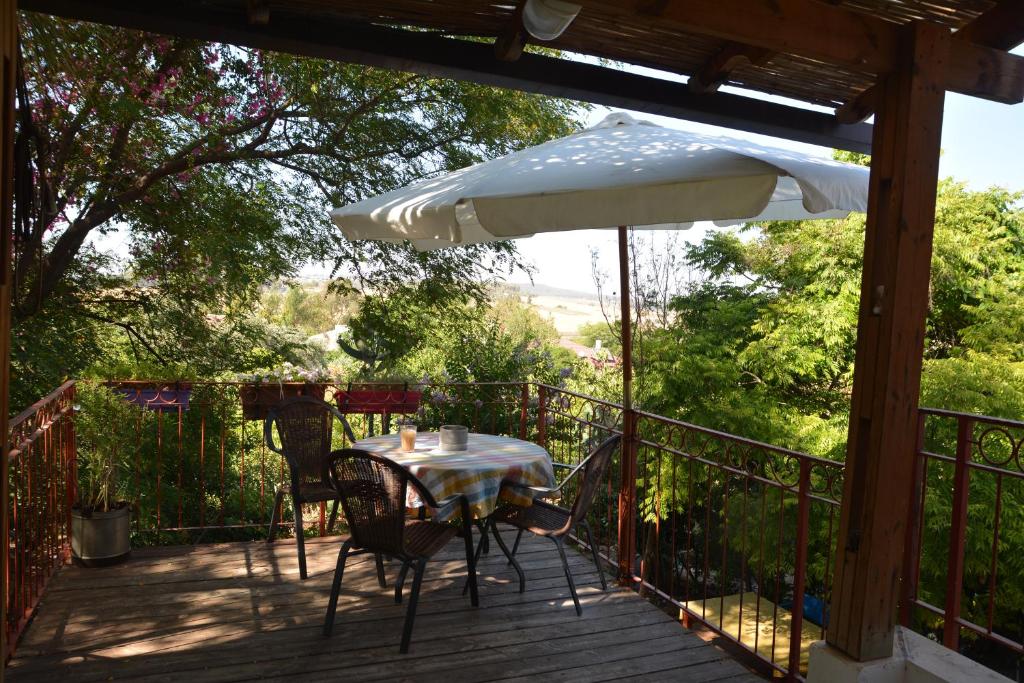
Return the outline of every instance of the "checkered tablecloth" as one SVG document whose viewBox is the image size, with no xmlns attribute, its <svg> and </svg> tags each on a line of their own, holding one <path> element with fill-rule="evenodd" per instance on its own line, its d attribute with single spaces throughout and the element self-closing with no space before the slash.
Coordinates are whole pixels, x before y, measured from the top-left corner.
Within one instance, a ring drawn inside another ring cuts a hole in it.
<svg viewBox="0 0 1024 683">
<path fill-rule="evenodd" d="M 438 501 L 458 493 L 467 495 L 474 516 L 480 519 L 491 514 L 498 505 L 499 497 L 520 504 L 530 504 L 531 499 L 502 488 L 502 483 L 518 483 L 531 486 L 553 486 L 554 478 L 550 455 L 542 446 L 514 438 L 470 433 L 466 451 L 442 453 L 438 451 L 438 433 L 422 433 L 417 436 L 415 452 L 400 451 L 399 435 L 395 434 L 374 437 L 358 441 L 353 447 L 389 458 L 405 467 L 418 478 Z M 411 508 L 423 505 L 411 489 L 408 503 Z"/>
</svg>

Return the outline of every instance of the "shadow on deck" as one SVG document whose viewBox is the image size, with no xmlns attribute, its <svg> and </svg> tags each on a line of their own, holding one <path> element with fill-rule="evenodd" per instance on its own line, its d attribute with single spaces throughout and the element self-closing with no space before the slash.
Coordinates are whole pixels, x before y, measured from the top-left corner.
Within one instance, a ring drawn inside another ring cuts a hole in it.
<svg viewBox="0 0 1024 683">
<path fill-rule="evenodd" d="M 400 656 L 398 648 L 405 606 L 393 604 L 392 591 L 378 588 L 370 556 L 358 556 L 347 567 L 333 636 L 325 639 L 320 632 L 340 540 L 336 537 L 306 541 L 310 579 L 299 581 L 294 544 L 291 540 L 143 549 L 121 566 L 103 569 L 64 568 L 51 582 L 35 620 L 27 630 L 7 671 L 10 681 L 187 680 L 192 683 L 300 676 L 304 679 L 485 681 L 548 680 L 571 681 L 645 680 L 700 681 L 761 681 L 720 650 L 698 638 L 637 594 L 615 586 L 602 593 L 594 565 L 578 553 L 569 553 L 585 613 L 577 618 L 554 547 L 544 539 L 524 537 L 519 556 L 527 575 L 527 591 L 519 595 L 514 574 L 496 548 L 479 562 L 481 607 L 475 608 L 460 594 L 465 574 L 458 538 L 427 568 L 410 654 Z M 397 566 L 388 567 L 388 583 L 392 586 Z"/>
</svg>

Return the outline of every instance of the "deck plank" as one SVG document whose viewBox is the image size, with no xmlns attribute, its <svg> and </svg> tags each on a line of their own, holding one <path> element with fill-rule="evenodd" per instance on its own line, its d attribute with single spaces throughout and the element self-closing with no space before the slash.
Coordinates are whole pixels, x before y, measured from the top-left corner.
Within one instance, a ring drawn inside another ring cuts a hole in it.
<svg viewBox="0 0 1024 683">
<path fill-rule="evenodd" d="M 103 569 L 64 568 L 57 574 L 7 671 L 10 680 L 49 683 L 110 680 L 216 682 L 284 678 L 370 680 L 508 681 L 545 679 L 569 681 L 630 679 L 695 681 L 743 677 L 745 669 L 636 594 L 614 586 L 602 592 L 596 567 L 583 554 L 569 553 L 585 614 L 576 617 L 557 554 L 545 539 L 525 538 L 518 554 L 528 577 L 526 593 L 519 594 L 515 574 L 496 549 L 479 563 L 481 608 L 473 608 L 461 593 L 466 571 L 458 538 L 428 565 L 410 654 L 397 653 L 406 605 L 394 605 L 391 591 L 378 588 L 371 558 L 354 558 L 346 572 L 333 638 L 324 638 L 320 632 L 338 546 L 337 537 L 306 541 L 310 579 L 299 581 L 293 541 L 215 544 L 141 549 L 124 565 Z M 390 566 L 387 577 L 393 582 L 396 566 Z"/>
</svg>

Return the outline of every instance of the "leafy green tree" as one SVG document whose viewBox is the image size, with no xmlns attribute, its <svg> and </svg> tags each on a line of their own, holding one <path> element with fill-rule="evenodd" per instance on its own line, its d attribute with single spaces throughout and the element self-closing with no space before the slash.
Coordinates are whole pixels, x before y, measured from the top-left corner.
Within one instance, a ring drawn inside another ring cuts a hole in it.
<svg viewBox="0 0 1024 683">
<path fill-rule="evenodd" d="M 360 291 L 385 296 L 393 283 L 415 280 L 444 299 L 474 296 L 480 282 L 516 267 L 515 249 L 508 243 L 424 256 L 401 244 L 347 243 L 328 221 L 327 209 L 394 188 L 427 175 L 456 168 L 572 131 L 578 105 L 475 85 L 174 38 L 26 13 L 20 17 L 25 76 L 18 93 L 17 144 L 31 182 L 18 187 L 15 280 L 16 396 L 42 392 L 65 374 L 76 374 L 109 349 L 106 336 L 121 336 L 120 351 L 165 365 L 188 364 L 243 337 L 242 349 L 263 345 L 263 332 L 235 322 L 246 317 L 264 284 L 293 275 L 305 261 L 328 261 Z M 114 260 L 92 248 L 98 238 L 115 234 L 128 253 Z M 49 331 L 59 332 L 59 363 L 49 364 L 36 340 Z"/>
<path fill-rule="evenodd" d="M 260 302 L 260 314 L 269 321 L 282 326 L 297 329 L 309 335 L 320 333 L 333 329 L 337 324 L 346 324 L 358 306 L 357 298 L 350 296 L 346 297 L 331 289 L 326 283 L 315 285 L 303 285 L 291 283 L 271 286 L 263 291 Z"/>
<path fill-rule="evenodd" d="M 845 457 L 861 278 L 864 217 L 855 216 L 839 221 L 777 222 L 750 228 L 751 238 L 728 232 L 715 233 L 689 250 L 688 261 L 706 277 L 672 302 L 676 315 L 667 327 L 648 331 L 643 340 L 651 372 L 661 378 L 661 388 L 645 397 L 646 409 L 708 427 L 840 461 Z M 921 396 L 921 405 L 1019 419 L 1024 415 L 1024 305 L 1024 212 L 1020 207 L 1021 195 L 997 188 L 975 192 L 950 179 L 939 187 Z M 986 623 L 991 572 L 991 546 L 995 531 L 997 478 L 980 471 L 971 482 L 964 597 L 965 617 Z M 713 486 L 712 501 L 730 495 L 728 529 L 744 529 L 737 485 L 709 470 L 673 471 L 670 459 L 645 463 L 644 481 L 675 482 L 645 490 L 648 510 L 664 517 L 683 510 L 695 503 L 699 518 L 718 519 L 718 512 L 689 499 L 690 483 L 703 496 Z M 943 601 L 951 509 L 952 469 L 936 465 L 929 470 L 921 570 L 921 596 L 934 602 Z M 998 577 L 1017 575 L 1021 569 L 1019 548 L 1024 541 L 1024 488 L 1007 478 L 1001 485 L 1000 550 L 997 560 Z M 998 592 L 997 631 L 1019 633 L 1024 593 L 1008 585 Z M 755 486 L 748 493 L 754 514 L 745 528 L 755 531 L 760 500 L 770 509 L 782 506 L 782 519 L 791 519 L 796 502 Z M 828 559 L 829 518 L 824 508 L 811 515 L 812 558 Z M 926 445 L 932 452 L 954 454 L 955 424 L 939 424 L 926 432 Z M 778 548 L 761 549 L 753 538 L 731 539 L 729 548 L 756 548 L 732 559 L 755 563 L 778 556 Z M 825 587 L 824 564 L 820 560 L 810 565 L 810 586 Z M 785 458 L 769 458 L 774 473 L 785 478 L 794 475 Z M 713 526 L 699 531 L 710 535 L 710 556 L 724 557 Z M 1008 456 L 1006 439 L 990 447 L 997 458 Z M 738 565 L 723 569 L 723 575 L 734 575 Z M 784 534 L 782 548 L 793 540 Z"/>
<path fill-rule="evenodd" d="M 621 355 L 621 336 L 618 330 L 618 321 L 614 321 L 614 330 L 605 322 L 591 322 L 580 325 L 574 340 L 579 343 L 589 347 L 594 347 L 596 342 L 600 340 L 602 348 L 606 349 L 612 354 L 617 356 Z"/>
</svg>

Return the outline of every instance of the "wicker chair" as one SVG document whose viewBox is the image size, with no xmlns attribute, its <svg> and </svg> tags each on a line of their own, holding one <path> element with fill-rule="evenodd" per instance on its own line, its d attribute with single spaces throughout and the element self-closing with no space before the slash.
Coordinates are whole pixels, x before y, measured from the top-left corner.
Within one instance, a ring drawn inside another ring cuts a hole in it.
<svg viewBox="0 0 1024 683">
<path fill-rule="evenodd" d="M 513 486 L 518 489 L 527 491 L 538 497 L 530 506 L 507 504 L 501 506 L 489 517 L 487 525 L 498 544 L 518 574 L 521 592 L 525 591 L 525 574 L 514 557 L 524 530 L 553 540 L 558 550 L 577 614 L 581 615 L 582 611 L 564 548 L 564 539 L 574 528 L 581 527 L 585 530 L 595 565 L 599 573 L 603 590 L 607 590 L 607 584 L 590 526 L 586 519 L 587 513 L 600 486 L 612 455 L 621 443 L 621 436 L 615 435 L 605 440 L 585 459 L 574 467 L 560 463 L 553 463 L 555 467 L 570 470 L 560 485 L 553 488 L 541 487 Z M 577 476 L 581 477 L 576 497 L 570 510 L 540 499 L 560 495 L 565 484 Z M 509 551 L 497 529 L 499 521 L 519 529 L 513 551 Z"/>
<path fill-rule="evenodd" d="M 267 446 L 284 457 L 288 464 L 290 472 L 289 482 L 278 485 L 268 536 L 268 543 L 274 541 L 285 495 L 290 495 L 293 501 L 297 550 L 301 579 L 308 578 L 304 548 L 302 504 L 329 501 L 333 502 L 327 529 L 332 529 L 337 518 L 339 496 L 328 480 L 327 461 L 331 452 L 334 419 L 339 421 L 349 439 L 353 438 L 347 422 L 333 406 L 315 397 L 301 396 L 282 400 L 270 409 L 264 424 L 264 436 Z M 386 586 L 382 557 L 377 557 L 378 581 L 382 587 Z M 273 429 L 275 425 L 281 441 L 280 447 L 274 442 Z"/>
<path fill-rule="evenodd" d="M 457 494 L 438 502 L 415 476 L 398 464 L 386 458 L 355 449 L 342 449 L 331 454 L 329 469 L 330 482 L 339 493 L 351 533 L 340 549 L 323 629 L 325 636 L 331 636 L 343 574 L 348 556 L 364 553 L 385 554 L 402 561 L 402 566 L 395 588 L 395 603 L 401 603 L 403 586 L 409 567 L 415 567 L 400 647 L 401 654 L 408 652 L 422 579 L 427 562 L 456 535 L 462 535 L 465 541 L 468 581 L 472 605 L 478 606 L 478 599 L 472 538 L 471 514 L 467 497 Z M 425 505 L 441 511 L 458 503 L 461 516 L 461 533 L 454 525 L 419 519 L 408 519 L 405 514 L 407 492 L 411 485 Z"/>
</svg>

